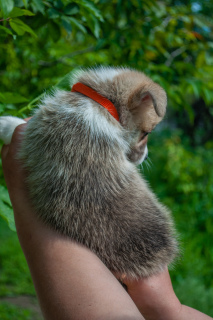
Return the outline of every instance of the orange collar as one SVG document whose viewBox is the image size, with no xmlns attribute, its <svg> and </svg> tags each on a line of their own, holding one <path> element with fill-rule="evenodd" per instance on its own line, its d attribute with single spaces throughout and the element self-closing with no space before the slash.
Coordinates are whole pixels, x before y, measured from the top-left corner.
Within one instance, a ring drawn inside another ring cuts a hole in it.
<svg viewBox="0 0 213 320">
<path fill-rule="evenodd" d="M 108 110 L 113 117 L 118 121 L 119 121 L 119 118 L 118 113 L 114 105 L 111 101 L 104 97 L 94 90 L 87 86 L 79 82 L 75 84 L 74 84 L 71 91 L 73 92 L 77 92 L 81 93 L 86 96 L 92 99 L 101 105 Z"/>
</svg>

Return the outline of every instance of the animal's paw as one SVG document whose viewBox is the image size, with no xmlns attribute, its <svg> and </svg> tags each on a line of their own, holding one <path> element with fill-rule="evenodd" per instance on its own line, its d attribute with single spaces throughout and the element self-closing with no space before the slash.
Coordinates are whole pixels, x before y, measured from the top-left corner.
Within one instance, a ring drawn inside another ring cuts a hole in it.
<svg viewBox="0 0 213 320">
<path fill-rule="evenodd" d="M 26 122 L 22 119 L 20 119 L 15 117 L 7 116 L 3 116 L 5 117 L 0 117 L 0 139 L 3 140 L 4 144 L 9 144 L 11 141 L 13 133 L 16 127 L 21 124 L 25 123 Z"/>
</svg>

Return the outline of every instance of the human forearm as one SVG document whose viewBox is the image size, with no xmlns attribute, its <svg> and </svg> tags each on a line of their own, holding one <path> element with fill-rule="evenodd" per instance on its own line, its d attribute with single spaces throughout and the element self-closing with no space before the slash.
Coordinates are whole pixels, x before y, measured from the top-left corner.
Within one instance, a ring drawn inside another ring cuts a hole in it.
<svg viewBox="0 0 213 320">
<path fill-rule="evenodd" d="M 143 319 L 138 310 L 143 314 L 146 320 L 207 320 L 213 319 L 187 306 L 182 306 L 174 293 L 169 275 L 167 270 L 155 276 L 137 281 L 126 282 L 132 300 L 105 266 L 94 254 L 85 248 L 73 243 L 70 239 L 62 237 L 39 221 L 32 208 L 26 188 L 24 172 L 16 159 L 18 144 L 21 128 L 15 130 L 12 140 L 11 145 L 3 148 L 2 161 L 5 177 L 14 210 L 17 230 L 21 245 L 26 257 L 40 302 L 46 320 L 71 320 L 97 319 L 102 320 L 123 319 Z"/>
<path fill-rule="evenodd" d="M 161 273 L 148 278 L 137 281 L 132 281 L 126 282 L 128 287 L 128 291 L 133 300 L 140 311 L 142 313 L 146 320 L 179 320 L 208 320 L 212 319 L 212 318 L 196 310 L 186 306 L 182 305 L 176 296 L 174 292 L 168 270 L 166 269 Z"/>
<path fill-rule="evenodd" d="M 70 240 L 56 235 L 50 230 L 45 230 L 45 236 L 41 231 L 41 225 L 39 228 L 40 232 L 38 236 L 30 235 L 27 242 L 24 246 L 24 250 L 40 302 L 42 310 L 47 320 L 51 320 L 58 319 L 62 320 L 67 319 L 77 320 L 92 319 L 143 319 L 132 301 L 117 281 L 96 256 L 85 248 L 70 242 Z M 34 228 L 37 229 L 36 223 L 34 221 Z"/>
<path fill-rule="evenodd" d="M 73 243 L 70 239 L 65 238 L 43 224 L 37 217 L 32 207 L 28 194 L 25 181 L 25 174 L 20 164 L 16 159 L 18 144 L 23 126 L 16 128 L 10 146 L 4 146 L 2 153 L 2 161 L 4 173 L 14 211 L 17 231 L 21 245 L 29 266 L 42 310 L 46 320 L 75 320 L 96 319 L 100 320 L 119 319 L 123 320 L 128 319 L 144 319 L 128 295 L 123 289 L 115 278 L 99 259 L 91 252 L 85 248 Z"/>
</svg>

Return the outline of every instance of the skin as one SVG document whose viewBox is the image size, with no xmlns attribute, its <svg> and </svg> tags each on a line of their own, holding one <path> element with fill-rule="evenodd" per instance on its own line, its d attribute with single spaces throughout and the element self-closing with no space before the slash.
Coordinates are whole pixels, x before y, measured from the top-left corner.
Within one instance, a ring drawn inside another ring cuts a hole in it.
<svg viewBox="0 0 213 320">
<path fill-rule="evenodd" d="M 181 305 L 173 290 L 169 274 L 167 269 L 158 275 L 136 281 L 130 281 L 122 277 L 123 282 L 128 286 L 128 294 L 122 287 L 114 276 L 94 254 L 87 249 L 58 234 L 39 221 L 33 209 L 29 198 L 25 181 L 26 174 L 16 157 L 22 132 L 26 124 L 17 127 L 13 135 L 11 144 L 2 147 L 2 162 L 4 174 L 13 207 L 18 237 L 29 266 L 42 311 L 45 319 L 78 320 L 91 319 L 96 320 L 124 319 L 173 320 L 207 320 L 212 318 L 186 306 Z"/>
</svg>

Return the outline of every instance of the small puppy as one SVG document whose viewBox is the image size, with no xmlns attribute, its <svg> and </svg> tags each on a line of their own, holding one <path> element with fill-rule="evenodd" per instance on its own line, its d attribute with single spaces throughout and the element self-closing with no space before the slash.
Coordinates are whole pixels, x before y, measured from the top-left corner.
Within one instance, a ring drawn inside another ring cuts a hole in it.
<svg viewBox="0 0 213 320">
<path fill-rule="evenodd" d="M 160 204 L 137 170 L 136 165 L 141 163 L 148 155 L 147 136 L 162 119 L 166 110 L 167 99 L 164 90 L 141 72 L 125 68 L 101 68 L 91 69 L 82 72 L 74 78 L 76 83 L 71 92 L 57 90 L 52 96 L 46 96 L 32 118 L 27 125 L 21 145 L 20 157 L 29 174 L 27 181 L 32 202 L 38 215 L 46 224 L 75 241 L 86 246 L 98 255 L 105 265 L 113 272 L 117 274 L 124 274 L 129 278 L 139 278 L 149 276 L 159 272 L 174 259 L 178 251 L 172 219 L 166 208 Z M 24 121 L 17 118 L 7 117 L 0 117 L 0 137 L 6 143 L 10 143 L 13 132 L 16 126 Z"/>
</svg>

